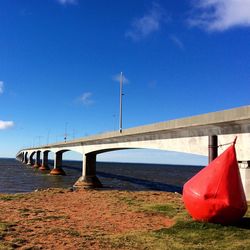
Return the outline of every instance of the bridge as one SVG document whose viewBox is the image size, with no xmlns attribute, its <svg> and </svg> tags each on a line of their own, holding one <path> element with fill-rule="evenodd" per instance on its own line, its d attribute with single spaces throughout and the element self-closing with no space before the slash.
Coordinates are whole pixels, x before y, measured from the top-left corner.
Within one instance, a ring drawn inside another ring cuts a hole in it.
<svg viewBox="0 0 250 250">
<path fill-rule="evenodd" d="M 232 142 L 236 136 L 238 137 L 236 147 L 237 156 L 240 168 L 241 176 L 247 199 L 250 200 L 250 106 L 244 106 L 238 108 L 210 113 L 179 119 L 126 129 L 122 131 L 117 131 L 100 134 L 63 142 L 56 143 L 30 148 L 26 148 L 19 151 L 16 156 L 18 160 L 42 170 L 48 170 L 48 158 L 49 152 L 54 153 L 54 166 L 50 173 L 52 175 L 64 175 L 63 164 L 63 154 L 68 151 L 74 151 L 82 154 L 82 175 L 73 186 L 78 187 L 102 187 L 101 183 L 96 175 L 96 155 L 111 151 L 127 149 L 157 149 L 161 150 L 182 152 L 201 155 L 208 156 L 210 161 L 212 160 L 226 148 L 228 143 Z"/>
</svg>

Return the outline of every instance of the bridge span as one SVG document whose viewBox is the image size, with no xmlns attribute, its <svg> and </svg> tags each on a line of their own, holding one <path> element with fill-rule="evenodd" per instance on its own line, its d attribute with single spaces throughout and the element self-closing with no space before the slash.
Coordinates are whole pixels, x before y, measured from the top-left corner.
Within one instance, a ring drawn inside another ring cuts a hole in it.
<svg viewBox="0 0 250 250">
<path fill-rule="evenodd" d="M 118 150 L 127 149 L 157 149 L 161 150 L 182 152 L 208 156 L 210 161 L 223 151 L 227 146 L 223 145 L 233 141 L 236 135 L 238 137 L 236 146 L 237 156 L 239 163 L 242 180 L 248 201 L 250 198 L 250 105 L 232 109 L 210 113 L 179 119 L 173 120 L 137 127 L 126 129 L 121 132 L 117 131 L 100 134 L 63 142 L 56 143 L 30 148 L 21 149 L 16 155 L 17 159 L 26 164 L 32 165 L 42 170 L 48 170 L 48 158 L 49 152 L 54 153 L 54 166 L 50 173 L 56 175 L 65 174 L 62 167 L 63 153 L 70 151 L 74 151 L 82 154 L 82 175 L 75 184 L 75 187 L 101 187 L 101 184 L 96 175 L 96 156 L 101 153 Z"/>
</svg>

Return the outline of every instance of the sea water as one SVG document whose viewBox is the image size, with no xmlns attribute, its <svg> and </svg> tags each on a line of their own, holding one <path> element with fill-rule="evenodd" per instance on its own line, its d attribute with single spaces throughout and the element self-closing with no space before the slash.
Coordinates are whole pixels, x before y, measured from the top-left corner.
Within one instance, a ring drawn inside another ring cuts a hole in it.
<svg viewBox="0 0 250 250">
<path fill-rule="evenodd" d="M 97 175 L 105 188 L 123 190 L 157 190 L 175 192 L 181 192 L 184 183 L 199 171 L 203 166 L 165 165 L 161 164 L 122 163 L 97 162 Z M 71 188 L 77 179 L 81 176 L 82 166 L 80 161 L 63 161 L 63 168 L 66 173 L 66 176 L 53 176 L 49 175 L 49 172 L 42 172 L 29 166 L 25 165 L 14 159 L 10 159 L 0 158 L 0 193 L 16 193 L 33 191 L 37 189 L 56 188 Z M 50 162 L 50 168 L 52 168 L 52 162 Z"/>
</svg>

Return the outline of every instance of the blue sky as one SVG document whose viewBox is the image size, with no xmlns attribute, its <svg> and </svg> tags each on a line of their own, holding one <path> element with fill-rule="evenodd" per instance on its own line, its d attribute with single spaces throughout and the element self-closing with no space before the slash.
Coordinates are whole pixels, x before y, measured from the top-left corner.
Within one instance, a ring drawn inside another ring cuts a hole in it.
<svg viewBox="0 0 250 250">
<path fill-rule="evenodd" d="M 69 139 L 118 129 L 119 103 L 119 85 L 117 78 L 120 71 L 124 72 L 126 79 L 124 86 L 124 128 L 131 127 L 236 107 L 249 104 L 250 76 L 250 0 L 244 0 L 152 0 L 103 1 L 97 0 L 1 0 L 0 6 L 0 157 L 13 157 L 19 149 L 49 142 L 62 141 L 66 128 Z M 199 164 L 204 158 L 169 153 L 166 158 L 157 152 L 155 159 L 161 162 L 180 161 L 186 163 L 195 161 Z M 125 154 L 122 158 L 141 159 L 142 150 L 136 155 Z"/>
</svg>

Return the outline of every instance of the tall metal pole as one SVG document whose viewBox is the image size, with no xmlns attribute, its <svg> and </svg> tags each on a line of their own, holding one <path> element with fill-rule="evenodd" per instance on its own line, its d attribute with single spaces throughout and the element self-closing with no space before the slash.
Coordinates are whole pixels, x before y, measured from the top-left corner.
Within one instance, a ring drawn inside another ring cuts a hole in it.
<svg viewBox="0 0 250 250">
<path fill-rule="evenodd" d="M 37 136 L 38 140 L 38 146 L 42 145 L 41 144 L 41 138 L 44 136 Z"/>
<path fill-rule="evenodd" d="M 67 127 L 68 123 L 66 121 L 65 125 L 65 129 L 64 140 L 65 143 L 67 140 Z"/>
<path fill-rule="evenodd" d="M 120 117 L 119 128 L 119 132 L 122 133 L 122 100 L 123 92 L 122 94 L 123 90 L 122 91 L 123 83 L 123 75 L 121 71 L 120 80 Z"/>
<path fill-rule="evenodd" d="M 47 138 L 47 146 L 49 143 L 50 131 L 50 129 L 48 129 Z"/>
</svg>

